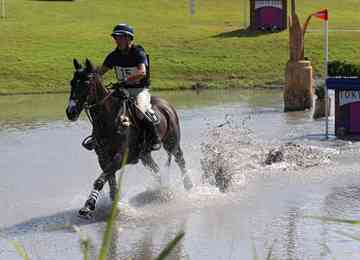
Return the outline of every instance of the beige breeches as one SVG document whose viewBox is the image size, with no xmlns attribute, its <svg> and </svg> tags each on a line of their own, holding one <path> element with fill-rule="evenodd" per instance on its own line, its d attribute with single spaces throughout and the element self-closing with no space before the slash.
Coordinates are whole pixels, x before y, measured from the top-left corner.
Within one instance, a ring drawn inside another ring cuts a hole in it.
<svg viewBox="0 0 360 260">
<path fill-rule="evenodd" d="M 129 88 L 128 90 L 131 97 L 134 97 L 136 102 L 137 108 L 143 113 L 138 113 L 138 117 L 141 119 L 145 116 L 143 115 L 146 111 L 151 110 L 151 105 L 150 101 L 151 97 L 149 90 L 145 88 Z"/>
</svg>

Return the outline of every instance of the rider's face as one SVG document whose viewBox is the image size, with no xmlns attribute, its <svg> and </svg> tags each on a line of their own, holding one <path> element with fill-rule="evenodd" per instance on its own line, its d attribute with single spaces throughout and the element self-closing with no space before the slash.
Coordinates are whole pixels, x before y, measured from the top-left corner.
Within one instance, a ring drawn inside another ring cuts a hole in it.
<svg viewBox="0 0 360 260">
<path fill-rule="evenodd" d="M 129 37 L 125 35 L 119 35 L 121 36 L 116 35 L 114 36 L 113 37 L 119 49 L 123 50 L 128 48 L 130 45 L 131 41 Z"/>
</svg>

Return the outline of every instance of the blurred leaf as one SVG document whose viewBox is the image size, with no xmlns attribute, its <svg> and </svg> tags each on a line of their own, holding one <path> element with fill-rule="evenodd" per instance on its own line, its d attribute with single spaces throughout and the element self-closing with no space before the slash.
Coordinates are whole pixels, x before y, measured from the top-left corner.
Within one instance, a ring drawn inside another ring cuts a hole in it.
<svg viewBox="0 0 360 260">
<path fill-rule="evenodd" d="M 182 230 L 172 241 L 168 243 L 168 244 L 162 251 L 156 259 L 157 260 L 161 260 L 166 259 L 166 258 L 171 252 L 182 238 L 183 238 L 185 234 Z"/>
<path fill-rule="evenodd" d="M 271 245 L 269 249 L 268 256 L 267 254 L 266 260 L 271 260 L 272 253 L 274 245 L 277 240 L 275 239 Z"/>
<path fill-rule="evenodd" d="M 112 239 L 112 235 L 114 227 L 114 225 L 118 211 L 118 204 L 120 200 L 121 188 L 122 179 L 123 171 L 121 171 L 118 180 L 118 185 L 116 194 L 114 199 L 109 217 L 107 221 L 106 228 L 103 235 L 102 244 L 100 251 L 99 260 L 106 260 L 111 243 Z M 122 164 L 121 169 L 125 166 L 127 161 L 128 155 L 128 150 L 126 150 L 121 164 Z"/>
<path fill-rule="evenodd" d="M 21 244 L 20 242 L 16 241 L 11 241 L 11 242 L 15 248 L 17 252 L 24 260 L 28 260 L 30 259 L 25 249 Z"/>
<path fill-rule="evenodd" d="M 90 251 L 92 247 L 93 249 L 91 241 L 87 234 L 82 231 L 79 227 L 74 225 L 73 228 L 78 235 L 79 235 L 80 239 L 81 250 L 83 254 L 84 258 L 82 259 L 87 260 L 91 259 L 90 258 Z"/>
<path fill-rule="evenodd" d="M 256 246 L 254 242 L 253 243 L 253 260 L 258 260 L 259 258 L 257 254 Z"/>
<path fill-rule="evenodd" d="M 358 220 L 349 220 L 336 218 L 326 217 L 310 216 L 305 216 L 305 218 L 308 218 L 321 220 L 330 222 L 347 223 L 345 224 L 359 225 L 360 223 L 360 221 Z"/>
<path fill-rule="evenodd" d="M 337 231 L 335 232 L 346 237 L 350 238 L 354 240 L 360 241 L 360 237 L 355 236 L 351 234 L 349 234 L 343 231 Z"/>
</svg>

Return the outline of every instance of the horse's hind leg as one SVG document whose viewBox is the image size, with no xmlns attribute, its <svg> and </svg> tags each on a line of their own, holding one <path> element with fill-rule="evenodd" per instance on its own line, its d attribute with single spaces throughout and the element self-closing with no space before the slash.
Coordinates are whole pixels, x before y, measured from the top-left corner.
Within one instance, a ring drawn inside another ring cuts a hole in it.
<svg viewBox="0 0 360 260">
<path fill-rule="evenodd" d="M 190 190 L 193 186 L 192 182 L 188 174 L 186 169 L 186 165 L 185 160 L 183 156 L 183 152 L 180 146 L 176 146 L 178 147 L 174 150 L 172 152 L 175 158 L 175 161 L 179 167 L 180 168 L 183 180 L 184 187 L 186 190 Z M 169 156 L 171 156 L 170 153 Z M 170 162 L 170 157 L 169 160 Z"/>
<path fill-rule="evenodd" d="M 159 173 L 160 169 L 156 162 L 153 159 L 151 155 L 151 153 L 146 153 L 141 156 L 141 160 L 143 164 L 145 167 L 150 169 L 152 174 L 159 182 L 161 181 Z"/>
<path fill-rule="evenodd" d="M 115 174 L 111 174 L 109 177 L 108 181 L 110 192 L 109 190 L 110 198 L 113 202 L 115 198 L 115 196 L 118 190 L 116 176 Z"/>
</svg>

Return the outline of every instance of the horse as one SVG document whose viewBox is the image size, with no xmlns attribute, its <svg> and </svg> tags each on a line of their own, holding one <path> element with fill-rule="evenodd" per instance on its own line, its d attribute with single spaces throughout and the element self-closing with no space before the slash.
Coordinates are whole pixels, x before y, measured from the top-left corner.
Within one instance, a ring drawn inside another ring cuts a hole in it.
<svg viewBox="0 0 360 260">
<path fill-rule="evenodd" d="M 71 88 L 68 105 L 66 109 L 67 118 L 71 121 L 76 121 L 84 109 L 92 125 L 93 130 L 91 136 L 94 141 L 95 150 L 102 173 L 95 181 L 89 196 L 84 205 L 79 211 L 79 216 L 87 218 L 90 218 L 96 207 L 96 203 L 103 186 L 108 182 L 110 190 L 110 199 L 114 200 L 118 187 L 115 173 L 127 164 L 136 164 L 140 160 L 145 167 L 149 169 L 155 176 L 159 177 L 159 167 L 152 157 L 147 140 L 147 133 L 143 123 L 137 115 L 136 105 L 134 100 L 130 97 L 126 89 L 115 91 L 103 85 L 99 74 L 89 59 L 86 60 L 84 65 L 80 64 L 75 58 L 73 62 L 75 69 L 74 75 L 70 83 Z M 152 107 L 160 119 L 159 128 L 162 145 L 168 156 L 167 165 L 170 166 L 172 155 L 179 167 L 182 175 L 183 183 L 185 189 L 190 190 L 193 186 L 186 169 L 185 162 L 180 144 L 180 127 L 179 118 L 175 108 L 165 100 L 159 97 L 152 96 L 151 101 Z"/>
</svg>

